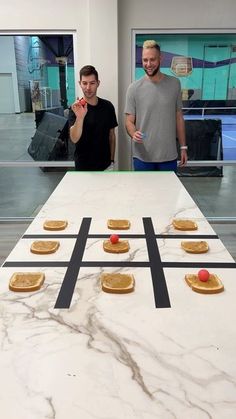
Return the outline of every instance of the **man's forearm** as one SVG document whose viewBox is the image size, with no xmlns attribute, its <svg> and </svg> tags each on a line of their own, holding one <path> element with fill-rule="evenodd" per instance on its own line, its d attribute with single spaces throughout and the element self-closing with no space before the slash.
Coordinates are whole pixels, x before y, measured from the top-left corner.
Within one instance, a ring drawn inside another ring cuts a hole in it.
<svg viewBox="0 0 236 419">
<path fill-rule="evenodd" d="M 125 124 L 127 132 L 132 139 L 134 135 L 137 130 L 136 131 L 136 127 L 134 123 L 134 122 L 131 121 L 127 119 Z"/>
<path fill-rule="evenodd" d="M 110 150 L 111 161 L 114 160 L 115 156 L 116 139 L 116 136 L 114 130 L 111 130 L 109 134 L 109 138 Z"/>
<path fill-rule="evenodd" d="M 80 139 L 82 134 L 83 128 L 83 120 L 81 119 L 76 119 L 76 120 L 73 126 L 71 126 L 70 131 L 70 138 L 73 143 L 77 143 Z"/>
<path fill-rule="evenodd" d="M 177 136 L 180 146 L 186 146 L 185 126 L 185 122 L 183 117 L 182 114 L 178 114 L 180 115 L 177 115 L 176 124 Z"/>
</svg>

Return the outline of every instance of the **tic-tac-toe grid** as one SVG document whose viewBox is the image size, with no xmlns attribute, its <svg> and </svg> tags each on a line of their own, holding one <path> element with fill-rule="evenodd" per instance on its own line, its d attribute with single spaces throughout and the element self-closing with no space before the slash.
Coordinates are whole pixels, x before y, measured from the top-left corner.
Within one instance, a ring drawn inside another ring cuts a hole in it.
<svg viewBox="0 0 236 419">
<path fill-rule="evenodd" d="M 151 272 L 155 304 L 156 308 L 166 308 L 171 307 L 169 295 L 164 272 L 164 268 L 202 268 L 236 268 L 236 263 L 232 262 L 208 262 L 204 261 L 204 255 L 202 261 L 194 262 L 182 261 L 184 262 L 166 261 L 162 260 L 158 243 L 158 239 L 186 239 L 186 235 L 182 234 L 156 234 L 153 225 L 151 217 L 142 217 L 144 232 L 143 234 L 130 234 L 127 232 L 119 234 L 120 238 L 133 239 L 145 239 L 148 256 L 148 261 L 116 260 L 116 256 L 114 253 L 114 260 L 106 261 L 101 260 L 93 261 L 84 261 L 83 257 L 88 239 L 105 239 L 109 238 L 109 234 L 89 234 L 92 218 L 83 217 L 78 234 L 44 234 L 24 235 L 22 239 L 76 239 L 74 247 L 69 261 L 18 261 L 7 261 L 2 267 L 65 267 L 67 268 L 54 308 L 65 309 L 69 309 L 79 272 L 81 267 L 120 268 L 133 268 L 138 267 L 149 268 Z M 188 239 L 218 239 L 218 236 L 213 234 L 207 235 L 196 234 L 187 236 Z"/>
</svg>

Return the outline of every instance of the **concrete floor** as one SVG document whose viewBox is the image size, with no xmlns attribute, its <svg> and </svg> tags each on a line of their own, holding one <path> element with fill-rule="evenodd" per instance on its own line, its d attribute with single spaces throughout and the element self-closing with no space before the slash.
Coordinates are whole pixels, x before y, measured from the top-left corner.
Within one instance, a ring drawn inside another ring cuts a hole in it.
<svg viewBox="0 0 236 419">
<path fill-rule="evenodd" d="M 28 168 L 0 167 L 0 217 L 33 217 L 37 214 L 64 175 L 60 168 L 59 171 L 43 171 L 39 168 Z M 236 200 L 235 195 L 236 173 L 236 165 L 223 168 L 224 177 L 181 177 L 179 178 L 200 209 L 206 217 L 229 217 L 236 216 Z M 27 149 L 35 132 L 34 113 L 26 113 L 24 114 L 0 114 L 0 160 L 3 161 L 15 160 L 26 161 L 32 160 L 27 151 Z M 16 228 L 9 224 L 2 227 L 1 231 L 2 241 L 5 237 L 5 244 L 0 245 L 0 259 L 7 255 L 21 234 L 26 229 L 28 224 L 20 225 L 18 233 Z M 233 254 L 236 254 L 235 243 L 236 245 L 236 224 L 228 225 L 217 225 L 213 227 L 220 236 L 228 248 L 232 249 Z"/>
<path fill-rule="evenodd" d="M 179 178 L 185 187 L 200 209 L 206 217 L 236 217 L 236 198 L 235 194 L 236 174 L 236 165 L 234 166 L 225 166 L 223 169 L 223 177 L 179 177 Z"/>
<path fill-rule="evenodd" d="M 0 205 L 0 217 L 31 217 L 37 214 L 37 213 L 48 198 L 64 175 L 64 172 L 60 169 L 57 171 L 50 169 L 43 171 L 39 168 L 27 168 L 22 167 L 18 168 L 12 167 L 0 167 L 0 194 L 1 198 Z M 33 113 L 25 113 L 23 114 L 0 114 L 0 161 L 7 161 L 14 160 L 19 161 L 33 161 L 27 150 L 35 131 L 35 117 Z"/>
</svg>

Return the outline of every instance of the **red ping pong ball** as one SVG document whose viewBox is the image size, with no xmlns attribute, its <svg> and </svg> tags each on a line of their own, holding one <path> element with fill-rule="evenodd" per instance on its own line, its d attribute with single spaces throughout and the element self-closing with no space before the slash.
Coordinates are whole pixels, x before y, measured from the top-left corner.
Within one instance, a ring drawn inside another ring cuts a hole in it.
<svg viewBox="0 0 236 419">
<path fill-rule="evenodd" d="M 85 106 L 86 102 L 84 98 L 81 98 L 79 101 L 82 106 Z"/>
<path fill-rule="evenodd" d="M 210 274 L 209 273 L 206 269 L 202 269 L 198 272 L 198 276 L 199 280 L 203 282 L 207 282 L 209 278 Z"/>
<path fill-rule="evenodd" d="M 116 244 L 119 240 L 119 236 L 116 234 L 112 234 L 110 237 L 110 241 L 112 244 Z"/>
</svg>

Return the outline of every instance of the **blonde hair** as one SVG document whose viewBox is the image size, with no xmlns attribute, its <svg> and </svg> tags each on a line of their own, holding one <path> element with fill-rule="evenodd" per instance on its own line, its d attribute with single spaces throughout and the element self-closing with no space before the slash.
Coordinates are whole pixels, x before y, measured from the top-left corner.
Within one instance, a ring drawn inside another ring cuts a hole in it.
<svg viewBox="0 0 236 419">
<path fill-rule="evenodd" d="M 155 48 L 156 49 L 160 52 L 160 47 L 158 43 L 154 40 L 148 40 L 144 41 L 143 45 L 143 49 Z"/>
</svg>

